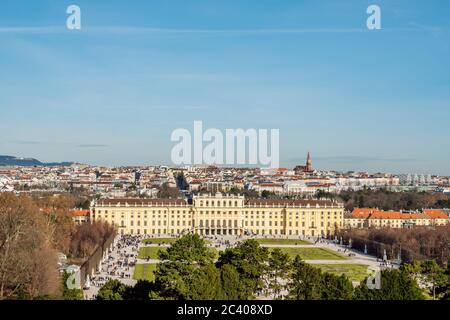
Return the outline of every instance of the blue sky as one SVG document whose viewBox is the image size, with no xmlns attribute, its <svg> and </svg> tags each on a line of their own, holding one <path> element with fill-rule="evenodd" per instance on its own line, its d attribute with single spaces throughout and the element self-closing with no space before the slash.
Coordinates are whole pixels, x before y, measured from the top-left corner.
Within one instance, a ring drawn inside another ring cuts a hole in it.
<svg viewBox="0 0 450 320">
<path fill-rule="evenodd" d="M 432 173 L 450 175 L 450 3 L 446 1 L 364 1 L 213 0 L 193 1 L 55 0 L 40 1 L 2 0 L 0 4 L 0 111 L 1 119 L 0 154 L 34 157 L 42 161 L 75 161 L 102 165 L 170 164 L 171 132 L 177 128 L 192 129 L 194 120 L 202 120 L 205 128 L 280 128 L 281 165 L 291 167 L 304 161 L 307 150 L 311 151 L 315 167 L 324 169 Z M 71 4 L 80 5 L 82 13 L 82 28 L 79 32 L 66 30 L 66 7 Z M 366 30 L 366 7 L 377 3 L 382 9 L 382 31 Z"/>
</svg>

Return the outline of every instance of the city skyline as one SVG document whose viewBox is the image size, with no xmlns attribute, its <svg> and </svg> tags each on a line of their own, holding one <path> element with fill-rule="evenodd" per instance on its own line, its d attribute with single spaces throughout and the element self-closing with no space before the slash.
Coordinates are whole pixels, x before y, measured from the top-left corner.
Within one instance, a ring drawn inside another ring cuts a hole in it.
<svg viewBox="0 0 450 320">
<path fill-rule="evenodd" d="M 192 129 L 194 120 L 203 120 L 206 126 L 220 129 L 233 128 L 280 129 L 280 167 L 292 167 L 304 163 L 306 152 L 311 151 L 315 169 L 450 175 L 450 150 L 448 141 L 450 112 L 450 41 L 449 4 L 436 1 L 421 3 L 377 1 L 382 11 L 382 30 L 366 30 L 366 8 L 372 2 L 359 0 L 346 3 L 284 1 L 208 2 L 172 1 L 170 5 L 162 1 L 134 1 L 132 5 L 123 1 L 110 1 L 107 5 L 97 1 L 43 1 L 31 4 L 24 1 L 5 1 L 0 7 L 0 110 L 3 120 L 0 154 L 36 158 L 44 162 L 71 161 L 96 165 L 170 165 L 171 132 L 178 128 Z M 65 28 L 67 6 L 76 3 L 82 10 L 82 30 L 70 31 Z"/>
<path fill-rule="evenodd" d="M 291 167 L 267 168 L 256 165 L 243 165 L 211 164 L 205 164 L 179 165 L 164 163 L 158 164 L 147 163 L 127 165 L 110 165 L 94 164 L 82 162 L 67 161 L 55 162 L 43 162 L 38 159 L 31 157 L 19 157 L 8 155 L 0 155 L 0 168 L 5 167 L 29 167 L 36 166 L 51 167 L 77 165 L 86 165 L 92 167 L 104 167 L 108 168 L 131 167 L 159 167 L 157 166 L 173 168 L 204 168 L 211 166 L 224 169 L 227 168 L 247 168 L 252 169 L 259 168 L 265 170 L 290 169 L 294 171 L 301 170 L 312 173 L 315 171 L 322 172 L 326 172 L 349 173 L 353 172 L 358 173 L 379 174 L 388 174 L 400 176 L 412 176 L 417 175 L 417 179 L 427 176 L 441 176 L 445 177 L 447 175 L 441 175 L 434 173 L 412 172 L 396 172 L 365 170 L 341 170 L 330 168 L 321 168 L 323 167 L 313 165 L 310 152 L 308 152 L 303 161 L 301 160 Z M 17 160 L 32 161 L 33 163 L 25 164 L 6 164 L 1 161 L 4 158 L 14 158 Z"/>
</svg>

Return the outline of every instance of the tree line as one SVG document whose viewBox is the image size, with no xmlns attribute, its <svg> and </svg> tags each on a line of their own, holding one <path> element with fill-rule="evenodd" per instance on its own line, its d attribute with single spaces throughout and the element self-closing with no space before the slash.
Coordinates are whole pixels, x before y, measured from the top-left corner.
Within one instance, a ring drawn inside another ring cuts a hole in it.
<svg viewBox="0 0 450 320">
<path fill-rule="evenodd" d="M 336 196 L 344 202 L 345 209 L 351 211 L 356 207 L 365 207 L 378 208 L 382 210 L 420 210 L 424 208 L 450 208 L 450 197 L 442 193 L 412 191 L 398 192 L 390 191 L 386 189 L 370 190 L 369 188 L 357 191 L 341 191 L 338 195 L 324 194 L 324 196 Z"/>
<path fill-rule="evenodd" d="M 445 267 L 450 260 L 450 225 L 446 226 L 426 227 L 417 227 L 410 229 L 397 229 L 385 228 L 377 229 L 373 228 L 367 229 L 358 229 L 344 230 L 340 231 L 338 236 L 342 236 L 343 240 L 347 243 L 351 239 L 353 248 L 363 251 L 366 245 L 369 253 L 382 258 L 385 250 L 389 259 L 396 259 L 400 257 L 403 262 L 410 263 L 415 260 L 436 260 L 437 263 Z"/>
</svg>

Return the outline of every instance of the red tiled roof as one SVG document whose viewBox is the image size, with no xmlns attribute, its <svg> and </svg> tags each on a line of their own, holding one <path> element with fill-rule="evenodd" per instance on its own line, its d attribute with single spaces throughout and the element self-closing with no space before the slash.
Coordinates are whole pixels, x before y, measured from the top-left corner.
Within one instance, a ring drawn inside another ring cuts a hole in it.
<svg viewBox="0 0 450 320">
<path fill-rule="evenodd" d="M 445 214 L 442 210 L 425 209 L 423 213 L 412 213 L 393 211 L 384 211 L 373 208 L 355 208 L 350 216 L 354 218 L 377 219 L 449 219 L 449 216 Z"/>
<path fill-rule="evenodd" d="M 442 219 L 449 218 L 449 217 L 445 212 L 444 210 L 440 209 L 424 209 L 423 211 L 428 217 L 433 218 Z"/>
<path fill-rule="evenodd" d="M 88 210 L 74 210 L 71 212 L 73 217 L 76 217 L 89 216 L 90 211 Z"/>
</svg>

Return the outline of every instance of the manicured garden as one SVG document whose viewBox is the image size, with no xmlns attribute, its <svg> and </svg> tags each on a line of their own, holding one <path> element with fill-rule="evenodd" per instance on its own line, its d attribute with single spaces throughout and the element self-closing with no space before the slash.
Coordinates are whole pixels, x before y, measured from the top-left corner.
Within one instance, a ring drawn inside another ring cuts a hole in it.
<svg viewBox="0 0 450 320">
<path fill-rule="evenodd" d="M 255 240 L 262 245 L 309 245 L 313 243 L 307 241 L 296 239 L 270 239 L 260 238 Z"/>
<path fill-rule="evenodd" d="M 316 264 L 312 266 L 321 268 L 323 272 L 333 273 L 339 275 L 344 274 L 348 277 L 350 281 L 356 281 L 360 282 L 364 280 L 369 274 L 367 273 L 368 267 L 367 265 L 357 264 Z"/>
<path fill-rule="evenodd" d="M 148 256 L 151 259 L 158 259 L 158 253 L 161 249 L 161 251 L 165 251 L 168 249 L 165 247 L 142 247 L 139 249 L 138 258 L 141 259 L 147 259 Z"/>
<path fill-rule="evenodd" d="M 147 245 L 150 244 L 171 244 L 175 242 L 178 238 L 149 238 L 142 240 L 142 243 Z"/>
<path fill-rule="evenodd" d="M 158 254 L 159 251 L 166 251 L 168 247 L 151 247 L 147 246 L 147 247 L 144 246 L 139 249 L 138 258 L 141 259 L 147 259 L 148 256 L 151 259 L 159 259 Z M 219 257 L 219 253 L 217 249 L 213 248 L 209 248 L 214 254 L 216 260 Z"/>
<path fill-rule="evenodd" d="M 135 267 L 133 277 L 134 280 L 144 280 L 153 281 L 155 278 L 154 272 L 156 269 L 156 264 L 137 264 Z"/>
<path fill-rule="evenodd" d="M 160 245 L 158 244 L 165 245 L 169 245 L 173 243 L 179 239 L 180 238 L 149 238 L 142 240 L 142 242 L 145 245 Z M 211 243 L 207 240 L 203 239 L 206 243 Z"/>
<path fill-rule="evenodd" d="M 284 247 L 279 249 L 288 254 L 291 258 L 295 258 L 298 254 L 303 260 L 345 260 L 349 258 L 347 258 L 339 254 L 327 249 L 321 248 L 300 248 L 288 247 Z"/>
</svg>

